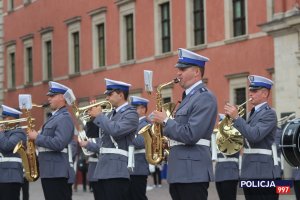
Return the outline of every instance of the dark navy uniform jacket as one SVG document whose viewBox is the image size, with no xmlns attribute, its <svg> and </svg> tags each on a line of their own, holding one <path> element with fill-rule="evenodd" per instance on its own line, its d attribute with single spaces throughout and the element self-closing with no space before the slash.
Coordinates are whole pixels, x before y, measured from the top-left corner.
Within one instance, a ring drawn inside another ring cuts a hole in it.
<svg viewBox="0 0 300 200">
<path fill-rule="evenodd" d="M 38 136 L 35 141 L 36 145 L 39 147 L 39 154 L 38 156 L 39 160 L 40 178 L 49 178 L 62 177 L 69 178 L 71 175 L 69 159 L 67 149 L 68 149 L 68 145 L 72 140 L 74 133 L 74 124 L 70 114 L 65 106 L 57 111 L 54 115 L 50 117 L 44 125 L 41 132 Z"/>
<path fill-rule="evenodd" d="M 26 141 L 26 133 L 21 129 L 18 128 L 13 130 L 0 132 L 0 183 L 23 183 L 23 169 L 21 159 L 18 153 L 14 154 L 13 151 L 16 145 L 19 141 L 22 141 L 24 145 Z"/>
<path fill-rule="evenodd" d="M 130 172 L 130 175 L 149 175 L 149 165 L 146 159 L 145 154 L 146 153 L 136 153 L 135 156 L 135 166 L 133 172 Z M 136 151 L 140 150 L 145 149 L 145 145 L 143 136 L 138 134 L 138 131 L 142 129 L 142 128 L 151 123 L 148 121 L 147 120 L 145 116 L 144 118 L 140 119 L 139 122 L 138 130 L 133 141 L 133 145 L 134 145 Z"/>
</svg>

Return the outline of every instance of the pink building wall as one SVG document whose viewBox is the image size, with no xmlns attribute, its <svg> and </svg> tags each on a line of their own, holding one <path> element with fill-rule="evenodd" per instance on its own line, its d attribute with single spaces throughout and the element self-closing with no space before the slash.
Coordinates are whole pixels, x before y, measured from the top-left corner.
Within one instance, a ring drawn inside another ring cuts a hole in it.
<svg viewBox="0 0 300 200">
<path fill-rule="evenodd" d="M 41 35 L 39 31 L 46 27 L 53 27 L 53 78 L 60 77 L 68 75 L 68 28 L 64 21 L 76 16 L 81 16 L 80 44 L 81 60 L 81 71 L 91 70 L 93 66 L 92 57 L 92 47 L 91 18 L 88 14 L 89 11 L 105 6 L 107 7 L 106 18 L 106 62 L 108 66 L 120 63 L 120 39 L 119 8 L 113 1 L 109 0 L 98 1 L 94 0 L 53 0 L 49 1 L 37 0 L 30 4 L 4 16 L 4 42 L 16 40 L 16 64 L 17 68 L 16 85 L 20 86 L 24 83 L 23 58 L 23 43 L 20 37 L 29 34 L 34 34 L 33 40 L 34 72 L 34 82 L 42 82 Z M 218 99 L 219 112 L 223 111 L 224 101 L 229 99 L 229 83 L 225 75 L 247 72 L 251 74 L 259 74 L 271 78 L 266 69 L 274 67 L 273 39 L 267 35 L 257 38 L 206 48 L 196 52 L 210 58 L 206 68 L 205 77 L 208 81 L 208 86 L 216 95 Z M 59 81 L 61 83 L 71 87 L 78 98 L 91 97 L 97 96 L 105 91 L 104 77 L 128 82 L 133 85 L 132 89 L 144 89 L 143 76 L 143 69 L 154 70 L 154 86 L 171 80 L 177 75 L 174 65 L 177 61 L 177 54 L 163 58 L 159 58 L 145 62 L 120 67 L 109 70 L 100 71 Z M 135 0 L 135 42 L 136 60 L 154 57 L 155 48 L 154 37 L 154 8 L 153 1 Z M 206 35 L 208 44 L 225 41 L 224 8 L 224 1 L 214 0 L 216 1 L 206 0 Z M 172 52 L 176 52 L 177 48 L 181 47 L 186 48 L 186 16 L 185 1 L 171 1 Z M 249 34 L 260 32 L 258 25 L 267 21 L 266 12 L 266 1 L 256 0 L 248 1 L 248 25 L 247 29 Z M 28 93 L 32 94 L 34 102 L 39 103 L 46 101 L 47 97 L 45 95 L 48 89 L 47 82 L 36 86 L 22 89 L 10 90 L 5 93 L 5 103 L 14 106 L 18 106 L 18 93 Z M 173 99 L 177 101 L 181 97 L 182 89 L 175 85 L 173 92 Z M 154 93 L 151 97 L 143 91 L 142 95 L 151 100 L 149 111 L 155 108 Z M 15 0 L 15 7 L 24 5 L 22 0 Z M 41 111 L 34 111 L 34 114 L 42 118 Z M 291 5 L 292 1 L 287 0 L 285 7 Z M 7 8 L 6 1 L 4 1 L 4 8 Z M 276 4 L 276 9 L 281 6 Z"/>
</svg>

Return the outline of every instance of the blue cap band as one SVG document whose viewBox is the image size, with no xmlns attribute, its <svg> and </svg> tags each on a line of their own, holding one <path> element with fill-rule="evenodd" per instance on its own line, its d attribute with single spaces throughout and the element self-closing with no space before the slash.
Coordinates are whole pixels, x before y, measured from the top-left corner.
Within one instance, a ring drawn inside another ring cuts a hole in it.
<svg viewBox="0 0 300 200">
<path fill-rule="evenodd" d="M 198 66 L 203 67 L 204 67 L 206 62 L 205 61 L 192 59 L 190 58 L 183 57 L 179 59 L 179 62 L 182 62 L 184 64 L 189 64 Z"/>
<path fill-rule="evenodd" d="M 19 118 L 19 114 L 10 113 L 10 112 L 3 111 L 2 114 L 2 115 L 7 116 L 11 116 L 15 118 Z"/>
<path fill-rule="evenodd" d="M 147 106 L 147 103 L 143 101 L 135 101 L 130 103 L 133 105 L 137 105 L 136 106 L 140 105 Z"/>
<path fill-rule="evenodd" d="M 271 89 L 271 85 L 263 82 L 251 82 L 250 87 L 264 87 L 268 89 Z"/>
<path fill-rule="evenodd" d="M 51 88 L 49 91 L 49 92 L 56 93 L 64 94 L 67 90 L 60 89 L 58 88 Z"/>
<path fill-rule="evenodd" d="M 116 85 L 108 85 L 107 88 L 107 90 L 114 90 L 118 89 L 124 91 L 129 91 L 129 87 L 128 86 Z"/>
</svg>

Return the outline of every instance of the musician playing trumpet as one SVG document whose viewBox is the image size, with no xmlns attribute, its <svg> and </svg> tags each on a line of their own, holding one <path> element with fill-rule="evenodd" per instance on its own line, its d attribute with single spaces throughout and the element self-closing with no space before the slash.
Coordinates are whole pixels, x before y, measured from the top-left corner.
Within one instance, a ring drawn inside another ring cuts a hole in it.
<svg viewBox="0 0 300 200">
<path fill-rule="evenodd" d="M 98 132 L 91 132 L 87 131 L 87 137 L 101 137 L 101 144 L 99 154 L 99 159 L 95 171 L 94 176 L 98 181 L 96 185 L 96 188 L 99 192 L 101 200 L 119 200 L 128 199 L 126 197 L 129 187 L 129 181 L 130 175 L 128 169 L 132 170 L 132 166 L 130 162 L 132 157 L 129 150 L 129 145 L 132 145 L 132 141 L 138 128 L 139 118 L 135 108 L 128 104 L 128 95 L 131 84 L 119 81 L 109 79 L 105 79 L 106 87 L 106 100 L 110 102 L 115 109 L 106 116 L 102 110 L 101 106 L 96 106 L 91 108 L 88 113 L 93 119 L 90 126 L 96 126 L 102 130 Z M 87 150 L 90 147 L 87 143 Z"/>
<path fill-rule="evenodd" d="M 14 148 L 20 140 L 25 144 L 26 140 L 26 134 L 23 129 L 17 127 L 17 122 L 6 126 L 2 126 L 0 132 L 0 193 L 0 199 L 19 200 L 21 185 L 23 182 L 23 172 L 22 161 L 19 155 L 13 153 Z M 19 119 L 22 112 L 8 106 L 2 105 L 2 116 L 4 121 L 14 120 Z M 2 125 L 8 124 L 9 122 L 1 124 Z"/>
<path fill-rule="evenodd" d="M 243 154 L 240 180 L 246 180 L 253 179 L 257 180 L 264 179 L 275 179 L 276 175 L 274 166 L 278 165 L 276 148 L 272 148 L 272 144 L 274 143 L 277 125 L 277 121 L 276 112 L 271 108 L 267 102 L 270 95 L 270 91 L 273 84 L 271 80 L 261 76 L 252 75 L 248 77 L 250 83 L 249 92 L 250 101 L 253 106 L 251 112 L 246 120 L 239 116 L 237 107 L 228 103 L 224 108 L 226 115 L 233 119 L 233 127 L 237 129 L 245 138 L 245 144 Z M 243 188 L 245 196 L 247 200 L 252 199 L 258 200 L 261 199 L 278 199 L 275 188 L 261 188 Z"/>
</svg>

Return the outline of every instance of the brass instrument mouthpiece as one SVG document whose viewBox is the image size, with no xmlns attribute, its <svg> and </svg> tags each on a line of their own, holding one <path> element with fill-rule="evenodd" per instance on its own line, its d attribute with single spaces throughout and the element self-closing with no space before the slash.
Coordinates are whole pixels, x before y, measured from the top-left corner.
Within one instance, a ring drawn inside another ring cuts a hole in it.
<svg viewBox="0 0 300 200">
<path fill-rule="evenodd" d="M 173 80 L 174 83 L 178 83 L 182 80 L 181 79 L 177 77 Z"/>
</svg>

